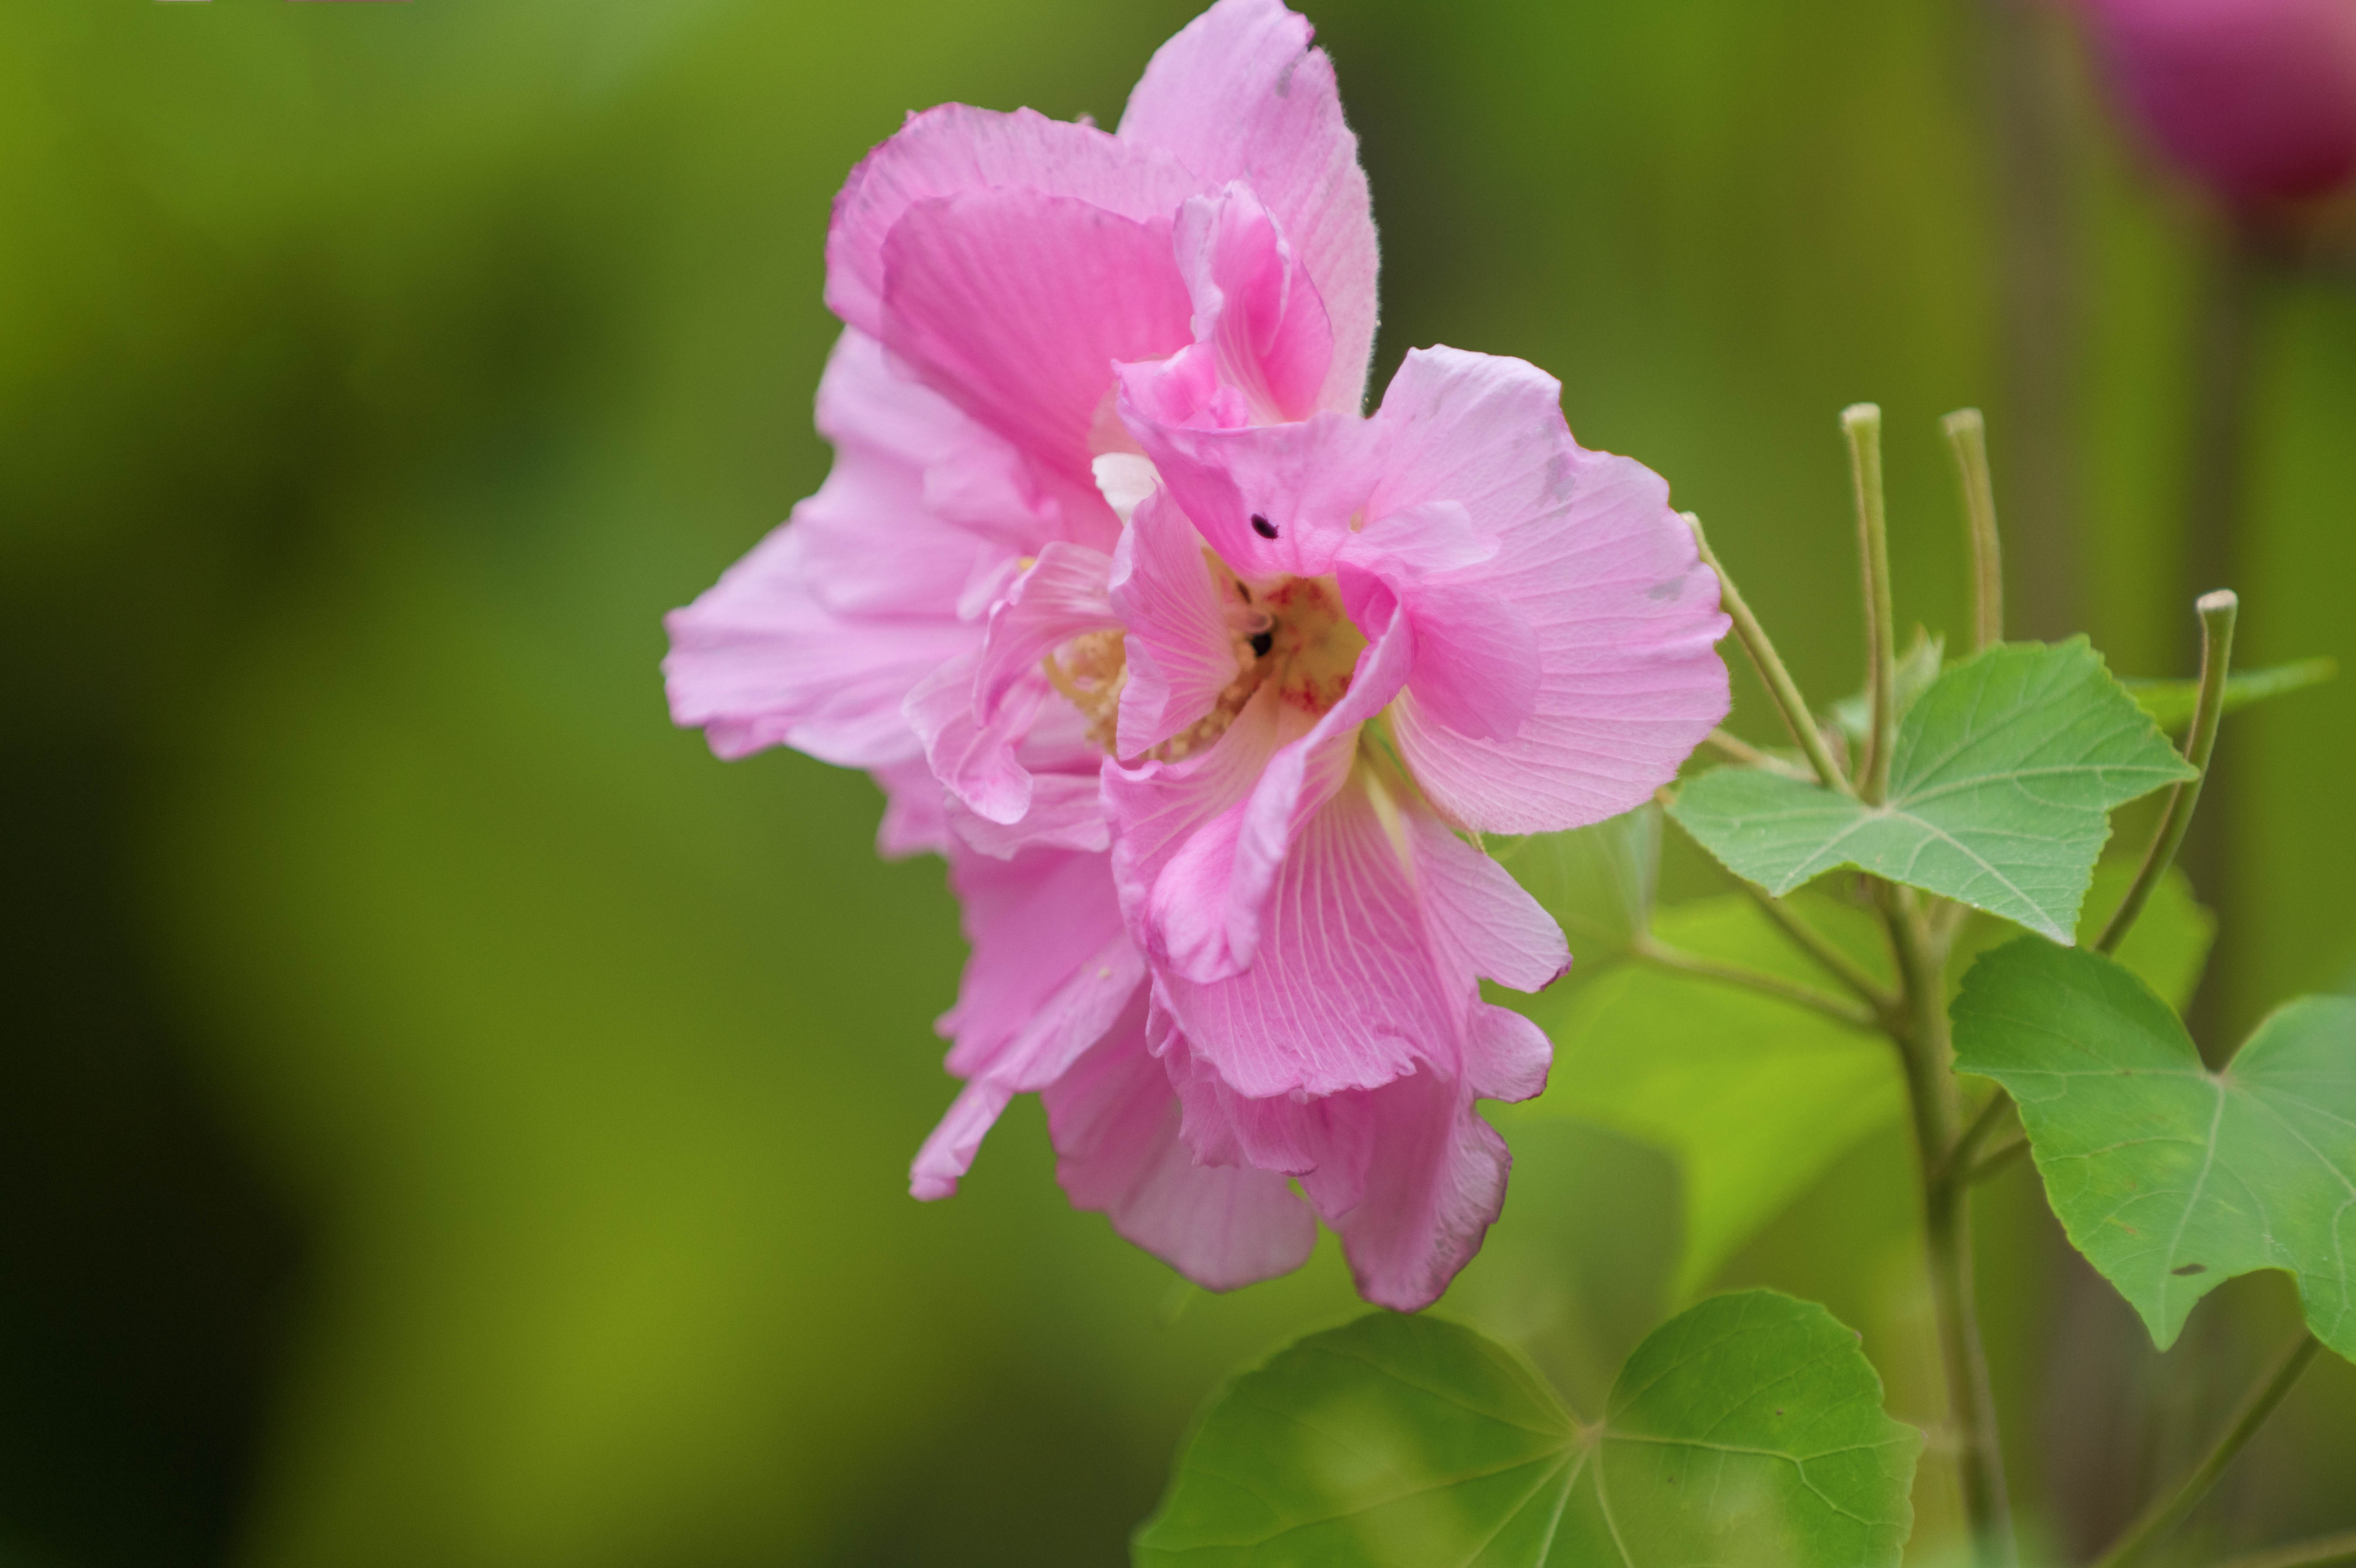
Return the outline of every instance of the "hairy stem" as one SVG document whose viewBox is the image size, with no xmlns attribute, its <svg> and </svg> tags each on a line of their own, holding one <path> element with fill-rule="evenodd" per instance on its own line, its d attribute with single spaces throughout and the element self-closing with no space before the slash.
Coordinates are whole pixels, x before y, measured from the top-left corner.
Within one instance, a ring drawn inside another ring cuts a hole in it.
<svg viewBox="0 0 2356 1568">
<path fill-rule="evenodd" d="M 1833 758 L 1801 693 L 1765 632 L 1709 545 L 1697 515 L 1687 513 L 1682 515 L 1693 532 L 1700 559 L 1716 575 L 1720 586 L 1721 603 L 1791 732 L 1824 785 L 1847 795 L 1854 791 Z"/>
<path fill-rule="evenodd" d="M 2322 1568 L 2326 1565 L 2356 1562 L 2356 1529 L 2265 1549 L 2228 1560 L 2216 1568 Z"/>
<path fill-rule="evenodd" d="M 2185 758 L 2197 771 L 2194 778 L 2174 786 L 2162 819 L 2132 886 L 2094 944 L 2097 952 L 2113 954 L 2134 923 L 2157 883 L 2174 860 L 2191 821 L 2211 762 L 2222 709 L 2237 613 L 2237 598 L 2230 589 L 2205 593 L 2196 603 L 2201 627 L 2201 678 L 2194 718 L 2185 743 Z"/>
<path fill-rule="evenodd" d="M 2298 1340 L 2281 1357 L 2268 1379 L 2251 1392 L 2207 1456 L 2170 1493 L 2153 1501 L 2096 1563 L 2094 1568 L 2122 1568 L 2184 1520 L 2213 1487 L 2231 1463 L 2292 1388 L 2321 1346 L 2311 1332 L 2302 1331 Z"/>
<path fill-rule="evenodd" d="M 1958 1115 L 1944 996 L 1944 957 L 1911 889 L 1885 884 L 1879 890 L 1912 1025 L 1901 1042 L 1923 1184 L 1928 1263 L 1943 1368 L 1957 1447 L 1958 1477 L 1977 1568 L 2013 1568 L 2017 1556 L 1993 1400 L 1976 1316 L 1969 1227 L 1968 1181 L 1954 1159 Z"/>
<path fill-rule="evenodd" d="M 1972 562 L 1973 649 L 1976 653 L 2003 641 L 2003 594 L 2000 540 L 1996 512 L 1992 475 L 1987 450 L 1985 421 L 1980 410 L 1969 408 L 1948 413 L 1941 422 L 1955 460 L 1965 508 Z"/>
<path fill-rule="evenodd" d="M 1868 690 L 1871 719 L 1860 778 L 1862 799 L 1877 805 L 1886 799 L 1893 740 L 1896 656 L 1880 444 L 1880 409 L 1872 403 L 1859 403 L 1844 410 L 1841 421 L 1850 447 L 1853 485 L 1858 520 L 1868 644 Z"/>
<path fill-rule="evenodd" d="M 1879 1021 L 1873 1011 L 1850 1000 L 1771 974 L 1707 959 L 1664 944 L 1647 934 L 1636 940 L 1631 950 L 1635 957 L 1662 968 L 1751 989 L 1806 1007 L 1845 1024 L 1862 1029 L 1874 1029 Z"/>
</svg>

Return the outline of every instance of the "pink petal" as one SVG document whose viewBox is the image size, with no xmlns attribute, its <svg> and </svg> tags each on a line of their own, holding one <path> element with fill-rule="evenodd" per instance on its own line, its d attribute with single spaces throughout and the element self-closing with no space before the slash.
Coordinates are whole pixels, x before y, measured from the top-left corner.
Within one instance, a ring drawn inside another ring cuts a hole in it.
<svg viewBox="0 0 2356 1568">
<path fill-rule="evenodd" d="M 974 699 L 980 662 L 978 651 L 947 659 L 926 673 L 909 693 L 902 709 L 906 726 L 922 743 L 923 752 L 939 781 L 971 811 L 995 824 L 1021 823 L 1032 804 L 1033 778 L 1017 756 L 1017 747 L 1051 690 L 1037 674 L 1013 683 L 985 715 Z"/>
<path fill-rule="evenodd" d="M 878 827 L 877 854 L 885 860 L 897 860 L 926 853 L 948 855 L 950 840 L 947 794 L 926 763 L 919 757 L 872 770 L 871 776 L 886 795 L 886 807 Z"/>
<path fill-rule="evenodd" d="M 1487 1229 L 1502 1211 L 1511 1159 L 1502 1138 L 1471 1108 L 1470 1092 L 1429 1071 L 1366 1093 L 1350 1096 L 1335 1114 L 1361 1117 L 1372 1125 L 1365 1136 L 1378 1152 L 1357 1184 L 1354 1201 L 1345 1210 L 1322 1197 L 1319 1175 L 1303 1179 L 1303 1189 L 1341 1237 L 1358 1290 L 1369 1301 L 1402 1311 L 1418 1311 L 1439 1298 L 1462 1266 L 1478 1252 Z"/>
<path fill-rule="evenodd" d="M 1219 183 L 1197 180 L 1167 153 L 1083 125 L 1053 121 L 1025 108 L 1009 115 L 952 103 L 910 116 L 900 131 L 877 147 L 854 169 L 836 199 L 828 240 L 826 304 L 835 315 L 872 336 L 882 337 L 887 266 L 884 256 L 886 238 L 910 208 L 921 202 L 983 189 L 1012 187 L 1076 198 L 1121 217 L 1140 220 L 1169 218 L 1187 196 Z"/>
<path fill-rule="evenodd" d="M 1315 1242 L 1315 1220 L 1281 1174 L 1243 1167 L 1200 1165 L 1179 1136 L 1180 1108 L 1165 1070 L 1144 1048 L 1141 997 L 1125 1026 L 1118 1027 L 1043 1093 L 1058 1161 L 1057 1178 L 1076 1207 L 1105 1212 L 1118 1232 L 1209 1289 L 1227 1290 L 1290 1272 L 1306 1260 Z"/>
<path fill-rule="evenodd" d="M 952 853 L 951 885 L 960 897 L 970 951 L 957 1004 L 938 1023 L 955 1040 L 947 1066 L 968 1083 L 912 1167 L 911 1193 L 923 1200 L 948 1196 L 970 1164 L 983 1136 L 1014 1093 L 1041 1090 L 1059 1078 L 1132 1008 L 1145 970 L 1127 937 L 1103 855 L 1033 849 L 1007 861 Z"/>
<path fill-rule="evenodd" d="M 991 611 L 976 683 L 976 701 L 986 720 L 1018 677 L 1036 672 L 1044 658 L 1070 640 L 1090 632 L 1119 629 L 1121 623 L 1107 592 L 1111 562 L 1104 553 L 1080 545 L 1059 541 L 1045 545 Z"/>
<path fill-rule="evenodd" d="M 1123 365 L 1119 409 L 1122 421 L 1154 463 L 1170 495 L 1228 567 L 1246 578 L 1287 575 L 1318 577 L 1330 573 L 1377 476 L 1379 460 L 1372 422 L 1327 411 L 1296 423 L 1232 429 L 1205 427 L 1162 419 L 1155 412 L 1157 367 Z"/>
<path fill-rule="evenodd" d="M 1187 1038 L 1168 1039 L 1163 1056 L 1183 1102 L 1183 1136 L 1198 1149 L 1223 1148 L 1249 1168 L 1287 1172 L 1341 1238 L 1360 1293 L 1376 1304 L 1411 1312 L 1431 1304 L 1474 1253 L 1502 1208 L 1510 1158 L 1500 1137 L 1472 1110 L 1470 1087 L 1429 1065 L 1378 1087 L 1313 1097 L 1246 1098 L 1192 1059 Z"/>
<path fill-rule="evenodd" d="M 1665 483 L 1633 461 L 1579 449 L 1559 417 L 1558 382 L 1519 361 L 1439 349 L 1410 352 L 1373 421 L 1388 461 L 1367 509 L 1376 517 L 1440 499 L 1464 505 L 1476 529 L 1495 534 L 1501 545 L 1494 561 L 1447 576 L 1520 614 L 1535 634 L 1538 675 L 1530 711 L 1507 741 L 1469 731 L 1462 697 L 1478 682 L 1477 668 L 1460 670 L 1447 697 L 1410 688 L 1392 709 L 1393 732 L 1418 781 L 1450 816 L 1479 830 L 1522 833 L 1585 826 L 1646 800 L 1728 710 L 1727 672 L 1714 647 L 1728 629 L 1713 577 L 1698 564 L 1690 531 L 1668 507 Z"/>
<path fill-rule="evenodd" d="M 1357 160 L 1356 140 L 1344 123 L 1331 60 L 1310 46 L 1310 25 L 1274 0 L 1221 0 L 1159 49 L 1130 97 L 1118 132 L 1124 142 L 1168 150 L 1208 185 L 1240 180 L 1249 185 L 1301 255 L 1332 322 L 1333 349 L 1318 405 L 1354 413 L 1360 408 L 1375 332 L 1377 251 L 1366 181 Z"/>
<path fill-rule="evenodd" d="M 1167 219 L 1135 220 L 1078 199 L 1017 188 L 983 190 L 918 203 L 906 210 L 884 242 L 885 274 L 883 341 L 890 350 L 969 415 L 1005 436 L 1030 455 L 1095 490 L 1090 467 L 1096 422 L 1113 386 L 1115 361 L 1158 358 L 1191 342 L 1189 299 L 1173 260 Z"/>
<path fill-rule="evenodd" d="M 1190 293 L 1194 338 L 1213 349 L 1220 380 L 1242 393 L 1258 423 L 1303 419 L 1314 412 L 1333 356 L 1333 331 L 1314 285 L 1269 216 L 1248 187 L 1236 183 L 1215 197 L 1191 197 L 1180 209 L 1173 234 L 1176 259 Z"/>
<path fill-rule="evenodd" d="M 1435 947 L 1448 962 L 1447 973 L 1468 990 L 1476 976 L 1524 992 L 1541 991 L 1569 972 L 1572 960 L 1560 927 L 1515 878 L 1494 860 L 1465 842 L 1426 810 L 1403 812 L 1403 824 L 1413 851 L 1418 883 Z"/>
<path fill-rule="evenodd" d="M 1500 545 L 1496 536 L 1476 531 L 1464 507 L 1453 502 L 1427 502 L 1390 515 L 1361 529 L 1344 547 L 1338 576 L 1350 613 L 1364 625 L 1388 617 L 1391 599 L 1404 606 L 1416 633 L 1416 658 L 1407 684 L 1430 716 L 1462 733 L 1512 740 L 1534 707 L 1540 672 L 1536 632 L 1519 608 L 1500 600 L 1477 569 L 1494 560 Z"/>
<path fill-rule="evenodd" d="M 1018 823 L 1001 825 L 976 813 L 952 796 L 946 806 L 946 826 L 965 845 L 981 854 L 1004 860 L 1027 848 L 1104 851 L 1109 848 L 1109 820 L 1097 773 L 1033 773 L 1029 806 Z M 943 793 L 927 768 L 926 782 L 934 784 L 936 795 Z"/>
<path fill-rule="evenodd" d="M 693 603 L 666 619 L 672 645 L 663 666 L 675 721 L 703 729 L 717 753 L 734 758 L 771 744 L 788 743 L 841 765 L 879 766 L 908 759 L 919 750 L 899 712 L 908 692 L 942 662 L 977 646 L 980 633 L 960 617 L 960 596 L 1006 547 L 940 515 L 927 500 L 936 475 L 949 466 L 969 476 L 965 499 L 982 509 L 1003 537 L 1035 540 L 1047 526 L 1011 478 L 1019 463 L 1011 448 L 931 392 L 890 375 L 880 347 L 853 331 L 840 339 L 819 389 L 819 426 L 837 447 L 837 460 L 823 486 Z"/>
<path fill-rule="evenodd" d="M 1123 756 L 1139 756 L 1209 714 L 1220 693 L 1237 677 L 1239 668 L 1221 596 L 1205 560 L 1201 538 L 1174 505 L 1158 491 L 1139 506 L 1115 555 L 1109 597 L 1126 628 L 1127 678 L 1120 699 L 1117 748 Z"/>
<path fill-rule="evenodd" d="M 1407 845 L 1394 838 L 1367 786 L 1355 784 L 1340 791 L 1308 820 L 1271 881 L 1258 948 L 1248 970 L 1210 983 L 1196 983 L 1156 961 L 1155 993 L 1197 1055 L 1235 1094 L 1255 1101 L 1293 1095 L 1321 1096 L 1381 1085 L 1431 1061 L 1451 1075 L 1460 1070 L 1467 1010 L 1475 997 L 1470 979 L 1451 971 L 1452 955 L 1434 947 Z"/>
</svg>

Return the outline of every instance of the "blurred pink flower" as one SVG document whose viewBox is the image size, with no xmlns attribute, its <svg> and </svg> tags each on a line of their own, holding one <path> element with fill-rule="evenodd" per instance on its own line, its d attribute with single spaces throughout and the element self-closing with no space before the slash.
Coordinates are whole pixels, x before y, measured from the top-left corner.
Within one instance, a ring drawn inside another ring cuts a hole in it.
<svg viewBox="0 0 2356 1568">
<path fill-rule="evenodd" d="M 2234 209 L 2244 210 L 2325 195 L 2356 176 L 2356 0 L 2081 0 L 2118 94 L 2159 151 Z"/>
<path fill-rule="evenodd" d="M 1279 0 L 1222 0 L 1155 55 L 1116 133 L 950 105 L 917 115 L 853 171 L 830 233 L 828 303 L 849 324 L 819 389 L 819 423 L 839 458 L 821 491 L 669 625 L 672 712 L 730 757 L 778 742 L 873 773 L 887 792 L 884 852 L 946 854 L 973 951 L 945 1030 L 964 1090 L 915 1161 L 913 1191 L 946 1197 L 1014 1093 L 1042 1093 L 1066 1193 L 1202 1284 L 1224 1289 L 1297 1267 L 1322 1216 L 1340 1232 L 1363 1293 L 1402 1309 L 1430 1302 L 1473 1252 L 1502 1202 L 1507 1155 L 1472 1102 L 1536 1093 L 1549 1061 L 1543 1033 L 1478 997 L 1479 977 L 1534 990 L 1569 965 L 1559 930 L 1460 829 L 1520 833 L 1580 826 L 1641 804 L 1726 711 L 1717 590 L 1654 475 L 1572 443 L 1553 381 L 1521 362 L 1436 349 L 1409 356 L 1374 417 L 1359 416 L 1375 321 L 1376 247 L 1365 187 L 1327 59 Z"/>
</svg>

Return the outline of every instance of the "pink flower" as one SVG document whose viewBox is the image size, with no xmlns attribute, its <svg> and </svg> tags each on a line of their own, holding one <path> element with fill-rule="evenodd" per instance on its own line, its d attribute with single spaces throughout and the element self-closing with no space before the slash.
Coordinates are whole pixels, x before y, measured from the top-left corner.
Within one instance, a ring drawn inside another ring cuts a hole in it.
<svg viewBox="0 0 2356 1568">
<path fill-rule="evenodd" d="M 2234 208 L 2244 209 L 2324 195 L 2356 176 L 2356 0 L 2082 0 L 2121 97 L 2161 152 Z"/>
<path fill-rule="evenodd" d="M 1464 834 L 1579 827 L 1641 804 L 1726 711 L 1717 590 L 1655 475 L 1572 443 L 1553 381 L 1523 363 L 1439 349 L 1409 355 L 1372 418 L 1358 414 L 1375 322 L 1375 244 L 1365 187 L 1326 58 L 1279 0 L 1222 0 L 1156 54 L 1117 132 L 952 106 L 917 115 L 856 169 L 836 205 L 827 298 L 849 325 L 819 389 L 819 423 L 840 455 L 822 490 L 669 626 L 672 710 L 728 757 L 779 742 L 871 772 L 888 792 L 884 850 L 945 853 L 973 948 L 956 1008 L 941 1021 L 964 1091 L 915 1161 L 916 1196 L 949 1194 L 1012 1094 L 1042 1093 L 1067 1194 L 1199 1282 L 1223 1289 L 1297 1267 L 1322 1217 L 1340 1233 L 1364 1294 L 1402 1309 L 1428 1304 L 1471 1255 L 1502 1203 L 1507 1155 L 1472 1103 L 1537 1093 L 1549 1058 L 1540 1031 L 1479 997 L 1479 978 L 1535 990 L 1569 965 L 1560 931 Z"/>
</svg>

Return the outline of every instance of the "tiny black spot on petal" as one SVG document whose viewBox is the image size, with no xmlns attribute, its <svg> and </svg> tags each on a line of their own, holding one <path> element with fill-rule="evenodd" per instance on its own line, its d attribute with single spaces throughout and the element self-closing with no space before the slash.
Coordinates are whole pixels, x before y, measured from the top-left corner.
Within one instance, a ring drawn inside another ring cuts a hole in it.
<svg viewBox="0 0 2356 1568">
<path fill-rule="evenodd" d="M 1255 657 L 1265 657 L 1272 648 L 1273 636 L 1272 631 L 1262 631 L 1249 637 L 1249 643 Z"/>
<path fill-rule="evenodd" d="M 1279 529 L 1265 516 L 1255 514 L 1250 518 L 1251 525 L 1257 534 L 1265 539 L 1273 539 L 1279 537 Z"/>
</svg>

